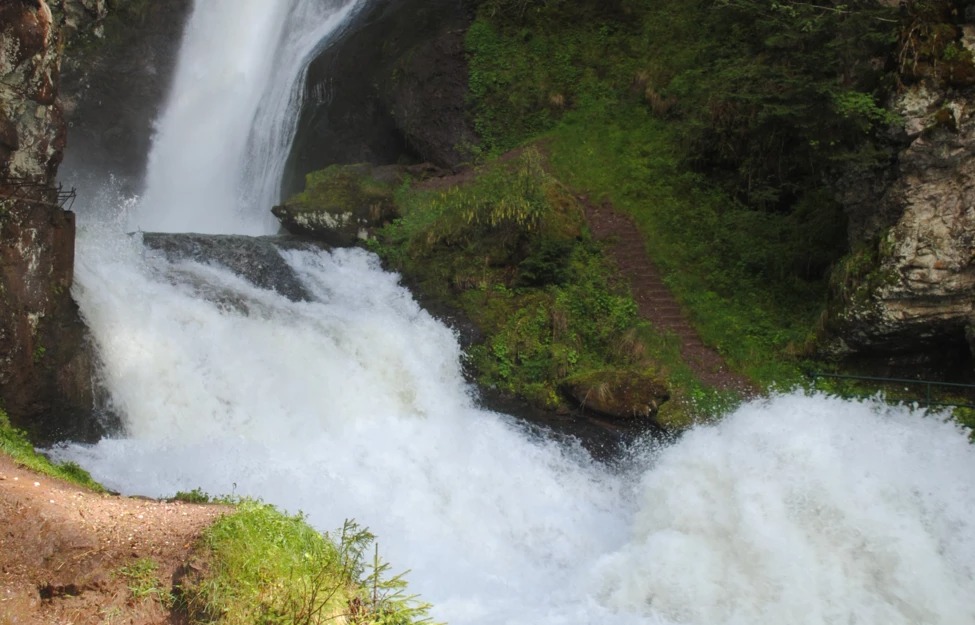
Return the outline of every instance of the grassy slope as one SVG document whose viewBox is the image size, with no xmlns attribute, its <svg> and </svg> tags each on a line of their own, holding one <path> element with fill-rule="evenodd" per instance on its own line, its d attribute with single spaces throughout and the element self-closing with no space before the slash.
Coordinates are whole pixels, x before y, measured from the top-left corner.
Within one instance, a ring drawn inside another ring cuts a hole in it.
<svg viewBox="0 0 975 625">
<path fill-rule="evenodd" d="M 839 21 L 830 11 L 811 11 L 811 5 L 796 3 L 781 15 L 761 3 L 672 0 L 526 4 L 515 0 L 485 1 L 467 38 L 476 124 L 490 155 L 543 137 L 556 173 L 566 184 L 608 201 L 633 216 L 673 291 L 690 312 L 704 340 L 723 354 L 732 366 L 764 385 L 790 386 L 800 380 L 798 355 L 805 351 L 826 298 L 825 268 L 845 250 L 844 217 L 818 181 L 831 162 L 861 149 L 877 111 L 863 77 L 851 77 L 848 89 L 832 86 L 849 46 L 841 36 L 855 27 L 870 33 L 878 22 L 860 23 L 873 13 L 859 8 Z M 765 156 L 774 146 L 786 150 L 785 173 L 771 171 Z M 836 134 L 828 147 L 817 147 L 815 133 Z M 853 100 L 864 108 L 860 118 L 842 107 Z M 805 51 L 815 44 L 822 45 L 824 62 Z M 813 165 L 789 161 L 789 151 L 797 152 Z M 762 181 L 742 190 L 745 175 Z"/>
<path fill-rule="evenodd" d="M 191 622 L 214 622 L 229 625 L 262 622 L 289 624 L 324 623 L 343 618 L 352 623 L 393 623 L 405 625 L 426 620 L 428 606 L 407 593 L 404 578 L 392 575 L 374 550 L 374 535 L 350 522 L 336 535 L 322 535 L 307 524 L 301 516 L 286 515 L 268 504 L 246 500 L 235 503 L 236 509 L 209 528 L 195 551 L 197 573 L 181 580 L 179 596 L 174 599 L 159 584 L 152 559 L 142 559 L 130 568 L 122 571 L 137 597 L 139 588 L 167 605 L 175 605 L 191 616 Z M 75 463 L 55 464 L 36 452 L 23 432 L 12 427 L 6 414 L 0 409 L 0 452 L 33 471 L 102 493 L 106 490 Z M 210 500 L 199 490 L 177 497 L 198 502 Z"/>
<path fill-rule="evenodd" d="M 96 492 L 105 492 L 104 488 L 92 479 L 89 473 L 74 463 L 53 463 L 43 455 L 37 453 L 24 432 L 13 427 L 4 411 L 0 409 L 0 453 L 6 454 L 19 464 L 38 473 L 67 481 L 92 490 Z"/>
<path fill-rule="evenodd" d="M 527 3 L 520 0 L 486 0 L 467 36 L 472 104 L 482 142 L 477 155 L 484 177 L 468 191 L 454 190 L 441 194 L 402 191 L 397 200 L 405 217 L 384 232 L 377 250 L 397 269 L 411 276 L 422 292 L 462 307 L 488 337 L 470 352 L 480 383 L 518 395 L 552 408 L 563 402 L 558 390 L 567 379 L 605 368 L 626 368 L 666 379 L 676 400 L 696 412 L 720 412 L 729 399 L 703 386 L 681 361 L 672 339 L 636 319 L 633 304 L 585 233 L 568 234 L 560 198 L 581 190 L 597 201 L 605 199 L 632 216 L 646 239 L 648 250 L 703 336 L 732 366 L 762 386 L 790 387 L 802 381 L 803 358 L 826 298 L 825 268 L 844 250 L 845 230 L 841 213 L 818 183 L 823 169 L 791 162 L 788 176 L 771 171 L 763 155 L 781 133 L 794 143 L 819 126 L 841 133 L 845 115 L 831 106 L 833 75 L 818 76 L 827 115 L 807 106 L 808 90 L 778 65 L 755 60 L 735 66 L 750 53 L 748 28 L 724 32 L 723 16 L 711 15 L 721 2 L 664 0 L 651 3 L 634 0 Z M 547 209 L 519 206 L 509 224 L 487 223 L 468 208 L 473 203 L 514 206 L 533 199 L 514 174 L 495 176 L 509 150 L 539 143 L 546 160 Z M 753 140 L 746 170 L 736 171 L 736 156 L 710 149 L 713 143 Z M 828 39 L 836 25 L 816 14 L 813 25 L 791 23 L 810 16 L 803 13 L 782 25 Z M 521 209 L 546 212 L 540 223 L 562 220 L 562 233 L 516 220 Z M 779 83 L 739 103 L 737 90 L 768 76 Z M 722 91 L 728 115 L 715 113 L 708 91 L 736 80 Z M 756 110 L 772 110 L 772 131 L 752 120 Z M 819 158 L 825 162 L 848 149 L 842 140 Z M 746 174 L 762 180 L 744 193 L 737 181 Z M 526 263 L 549 277 L 525 280 Z M 784 106 L 769 105 L 782 89 L 791 95 Z M 800 50 L 811 43 L 802 37 L 784 44 Z M 872 103 L 870 94 L 851 90 L 860 103 Z M 867 136 L 858 127 L 851 145 Z M 775 29 L 782 16 L 765 16 Z M 600 336 L 601 322 L 613 328 Z M 801 63 L 812 62 L 793 50 Z M 726 74 L 710 76 L 715 66 Z"/>
<path fill-rule="evenodd" d="M 194 568 L 196 572 L 181 582 L 177 603 L 195 622 L 213 622 L 229 625 L 242 625 L 254 623 L 309 624 L 332 622 L 408 624 L 427 621 L 428 605 L 407 594 L 402 576 L 389 575 L 388 566 L 379 559 L 372 534 L 349 521 L 337 535 L 322 535 L 310 527 L 301 516 L 283 514 L 272 506 L 251 500 L 237 503 L 237 511 L 220 519 L 208 529 L 197 552 L 201 559 Z"/>
<path fill-rule="evenodd" d="M 800 373 L 805 368 L 829 369 L 834 365 L 807 361 L 827 301 L 829 273 L 847 251 L 845 217 L 824 181 L 849 168 L 869 169 L 889 159 L 879 135 L 895 119 L 879 105 L 897 78 L 885 60 L 896 56 L 899 23 L 921 25 L 925 53 L 943 73 L 951 69 L 953 2 L 916 3 L 899 15 L 876 2 L 771 3 L 749 0 L 630 0 L 527 3 L 521 0 L 485 0 L 467 38 L 473 109 L 487 159 L 517 146 L 542 141 L 555 175 L 568 185 L 631 215 L 645 238 L 647 249 L 705 340 L 735 368 L 765 387 L 787 388 L 808 383 Z M 702 396 L 702 389 L 683 372 L 665 337 L 651 337 L 648 344 L 672 381 L 690 396 Z M 852 383 L 818 382 L 818 387 L 845 395 L 877 392 Z M 972 425 L 971 411 L 956 410 L 959 421 Z"/>
</svg>

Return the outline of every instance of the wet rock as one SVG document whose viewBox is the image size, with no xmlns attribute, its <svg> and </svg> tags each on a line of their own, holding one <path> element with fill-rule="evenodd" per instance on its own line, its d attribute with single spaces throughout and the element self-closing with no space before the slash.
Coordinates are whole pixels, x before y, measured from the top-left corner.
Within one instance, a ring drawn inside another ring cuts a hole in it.
<svg viewBox="0 0 975 625">
<path fill-rule="evenodd" d="M 0 80 L 6 88 L 0 94 L 0 399 L 14 424 L 29 431 L 39 443 L 64 438 L 93 438 L 99 434 L 98 424 L 93 420 L 92 359 L 83 325 L 71 296 L 75 232 L 74 215 L 63 208 L 54 180 L 64 150 L 65 124 L 56 98 L 63 37 L 63 22 L 43 0 L 28 2 L 4 2 L 0 6 Z"/>
<path fill-rule="evenodd" d="M 72 183 L 79 187 L 86 183 L 85 174 L 101 180 L 106 172 L 112 174 L 126 193 L 139 192 L 153 133 L 153 124 L 160 114 L 174 71 L 183 28 L 192 5 L 191 0 L 168 0 L 164 2 L 108 3 L 114 8 L 105 16 L 105 0 L 65 0 L 66 18 L 79 29 L 69 42 L 62 70 L 61 96 L 69 126 L 67 139 L 70 146 L 64 170 L 78 176 Z"/>
<path fill-rule="evenodd" d="M 311 297 L 292 269 L 277 251 L 279 247 L 286 249 L 320 247 L 311 243 L 287 237 L 251 237 L 239 235 L 223 235 L 143 233 L 143 241 L 147 247 L 160 251 L 171 261 L 185 260 L 218 263 L 261 288 L 275 291 L 293 301 L 310 301 Z"/>
<path fill-rule="evenodd" d="M 444 168 L 453 168 L 467 159 L 463 146 L 474 143 L 473 127 L 465 111 L 467 92 L 467 68 L 463 45 L 464 33 L 474 14 L 471 0 L 377 0 L 368 4 L 349 29 L 333 40 L 309 66 L 305 88 L 305 100 L 284 183 L 286 195 L 299 191 L 304 174 L 332 165 L 365 162 L 379 164 L 429 161 Z"/>
</svg>

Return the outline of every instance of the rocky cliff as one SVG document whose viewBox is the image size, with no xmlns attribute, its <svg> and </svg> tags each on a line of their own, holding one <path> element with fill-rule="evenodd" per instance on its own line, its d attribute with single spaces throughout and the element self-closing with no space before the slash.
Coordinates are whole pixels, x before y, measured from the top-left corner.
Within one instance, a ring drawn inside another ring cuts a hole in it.
<svg viewBox="0 0 975 625">
<path fill-rule="evenodd" d="M 71 147 L 66 156 L 63 171 L 69 172 L 80 187 L 89 176 L 100 180 L 106 172 L 112 174 L 126 193 L 139 192 L 150 146 L 154 120 L 158 117 L 172 76 L 185 22 L 192 5 L 191 0 L 167 0 L 163 2 L 115 2 L 111 12 L 104 14 L 104 0 L 88 0 L 83 3 L 68 2 L 66 19 L 77 33 L 72 40 L 63 63 L 60 93 L 68 123 L 68 143 Z"/>
<path fill-rule="evenodd" d="M 69 291 L 72 281 L 75 228 L 73 214 L 63 207 L 67 199 L 53 184 L 65 145 L 66 129 L 58 96 L 63 37 L 68 14 L 60 2 L 51 6 L 44 0 L 1 0 L 0 5 L 0 396 L 11 419 L 42 440 L 92 434 L 87 425 L 92 410 L 91 369 L 83 327 Z M 72 6 L 70 13 L 78 17 L 91 1 Z"/>
<path fill-rule="evenodd" d="M 286 195 L 302 190 L 304 174 L 335 164 L 367 162 L 376 165 L 427 161 L 451 169 L 469 158 L 465 148 L 475 144 L 475 135 L 467 111 L 467 66 L 464 49 L 464 34 L 473 17 L 474 0 L 374 0 L 365 7 L 351 26 L 332 41 L 308 67 L 303 108 L 283 187 Z"/>
<path fill-rule="evenodd" d="M 895 160 L 886 170 L 851 176 L 841 184 L 850 219 L 850 254 L 834 274 L 833 299 L 827 316 L 825 351 L 835 355 L 867 355 L 944 375 L 960 367 L 971 369 L 971 348 L 975 350 L 975 63 L 975 28 L 972 12 L 953 9 L 951 3 L 942 3 L 941 11 L 908 17 L 899 50 L 899 86 L 890 106 L 900 120 L 891 134 Z"/>
</svg>

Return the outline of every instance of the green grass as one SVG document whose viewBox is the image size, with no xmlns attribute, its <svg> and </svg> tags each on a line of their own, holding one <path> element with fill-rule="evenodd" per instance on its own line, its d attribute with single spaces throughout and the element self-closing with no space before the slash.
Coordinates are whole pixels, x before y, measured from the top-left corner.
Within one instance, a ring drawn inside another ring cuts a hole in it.
<svg viewBox="0 0 975 625">
<path fill-rule="evenodd" d="M 169 591 L 163 589 L 158 573 L 158 563 L 153 559 L 148 557 L 139 559 L 132 564 L 120 567 L 115 574 L 124 579 L 127 587 L 134 600 L 152 599 L 159 601 L 165 606 L 170 607 L 173 602 L 173 598 Z"/>
<path fill-rule="evenodd" d="M 397 195 L 403 217 L 385 228 L 373 248 L 395 269 L 405 274 L 424 297 L 460 310 L 480 328 L 486 339 L 469 350 L 470 362 L 481 384 L 524 398 L 540 407 L 555 408 L 565 403 L 559 387 L 568 378 L 583 372 L 610 369 L 664 375 L 644 347 L 635 301 L 586 230 L 581 206 L 565 186 L 547 172 L 542 152 L 530 147 L 517 156 L 488 162 L 471 184 L 442 191 L 401 189 Z"/>
<path fill-rule="evenodd" d="M 689 312 L 704 341 L 724 356 L 731 366 L 764 385 L 790 385 L 800 381 L 798 362 L 794 356 L 806 343 L 825 302 L 825 283 L 794 278 L 786 265 L 803 261 L 789 250 L 804 230 L 792 217 L 758 213 L 742 208 L 699 176 L 680 168 L 679 153 L 668 126 L 639 110 L 622 105 L 618 114 L 596 118 L 575 112 L 547 136 L 552 165 L 557 174 L 572 187 L 586 190 L 595 200 L 608 199 L 619 210 L 632 216 L 646 239 L 648 253 L 664 272 L 666 282 Z"/>
<path fill-rule="evenodd" d="M 92 490 L 96 492 L 105 492 L 105 488 L 93 480 L 89 473 L 73 462 L 61 463 L 53 463 L 47 458 L 37 452 L 28 439 L 26 433 L 12 426 L 5 412 L 0 409 L 0 452 L 4 453 L 13 459 L 19 465 L 42 474 L 69 482 Z"/>
<path fill-rule="evenodd" d="M 334 537 L 317 533 L 299 516 L 286 515 L 267 504 L 246 500 L 240 503 L 236 512 L 222 518 L 209 528 L 202 539 L 200 573 L 182 582 L 176 602 L 195 621 L 237 625 L 264 623 L 305 625 L 330 622 L 407 624 L 426 621 L 429 606 L 406 594 L 402 576 L 388 576 L 388 566 L 379 560 L 373 536 L 350 522 Z"/>
<path fill-rule="evenodd" d="M 814 14 L 816 33 L 804 33 L 785 12 L 763 12 L 759 5 L 664 0 L 651 5 L 629 2 L 524 3 L 517 0 L 492 0 L 483 5 L 467 37 L 473 110 L 485 153 L 491 154 L 542 139 L 555 176 L 575 191 L 606 200 L 635 219 L 653 259 L 706 342 L 720 352 L 732 367 L 764 386 L 801 383 L 800 366 L 826 302 L 826 272 L 845 250 L 845 217 L 822 188 L 820 172 L 864 137 L 871 124 L 856 126 L 850 103 L 874 103 L 868 94 L 857 90 L 837 92 L 837 109 L 808 107 L 807 86 L 783 75 L 792 60 L 814 69 L 821 63 L 804 41 L 814 36 L 842 48 L 848 27 L 864 28 L 871 18 L 858 13 L 838 26 L 830 15 Z M 806 146 L 804 133 L 816 133 L 816 127 L 850 131 L 851 142 L 816 152 L 816 157 L 771 173 L 761 141 L 780 141 L 782 136 Z M 716 96 L 711 84 L 720 78 L 737 86 Z M 834 89 L 821 70 L 809 83 Z M 763 45 L 777 46 L 777 56 L 764 56 L 754 51 Z M 668 370 L 679 371 L 679 363 L 666 354 L 661 359 Z M 742 175 L 762 180 L 742 192 Z M 707 393 L 688 381 L 688 395 Z M 766 28 L 778 38 L 753 38 Z M 726 153 L 741 146 L 740 163 Z M 868 117 L 878 114 L 874 107 L 861 107 Z M 775 178 L 792 172 L 794 181 Z M 778 88 L 788 89 L 773 103 Z"/>
</svg>

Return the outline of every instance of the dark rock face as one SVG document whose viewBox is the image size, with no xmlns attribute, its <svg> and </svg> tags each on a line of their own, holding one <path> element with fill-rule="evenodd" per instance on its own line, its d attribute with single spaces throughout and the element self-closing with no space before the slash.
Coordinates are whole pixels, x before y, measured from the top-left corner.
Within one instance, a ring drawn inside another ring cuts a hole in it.
<svg viewBox="0 0 975 625">
<path fill-rule="evenodd" d="M 69 292 L 72 283 L 74 244 L 74 215 L 61 207 L 57 190 L 52 186 L 65 144 L 65 126 L 57 97 L 63 24 L 61 12 L 54 14 L 46 2 L 39 0 L 31 2 L 0 2 L 0 80 L 6 88 L 0 92 L 0 399 L 15 425 L 27 429 L 39 442 L 68 437 L 89 438 L 99 434 L 91 419 L 93 400 L 90 351 L 86 349 L 85 330 Z"/>
<path fill-rule="evenodd" d="M 291 268 L 278 253 L 277 249 L 311 248 L 322 249 L 319 245 L 287 237 L 251 237 L 234 235 L 171 234 L 167 233 L 145 233 L 142 238 L 146 246 L 163 252 L 170 261 L 186 259 L 204 262 L 213 262 L 225 267 L 261 288 L 275 291 L 293 301 L 310 301 L 310 296 Z"/>
<path fill-rule="evenodd" d="M 94 28 L 82 29 L 70 42 L 63 67 L 61 95 L 69 124 L 68 137 L 69 150 L 64 168 L 76 173 L 114 174 L 125 192 L 137 192 L 143 177 L 153 131 L 152 125 L 164 103 L 174 70 L 183 28 L 192 4 L 190 0 L 167 0 L 163 2 L 121 3 Z M 97 14 L 96 5 L 88 10 L 88 15 Z M 84 4 L 95 5 L 95 0 L 90 0 Z"/>
<path fill-rule="evenodd" d="M 372 0 L 346 32 L 339 36 L 310 64 L 305 89 L 305 102 L 283 185 L 286 196 L 300 190 L 304 174 L 334 164 L 365 162 L 379 164 L 427 161 L 450 169 L 465 161 L 464 146 L 474 143 L 475 134 L 466 115 L 467 69 L 463 46 L 464 33 L 472 18 L 472 0 Z"/>
</svg>

